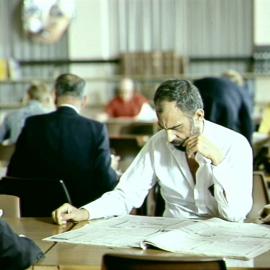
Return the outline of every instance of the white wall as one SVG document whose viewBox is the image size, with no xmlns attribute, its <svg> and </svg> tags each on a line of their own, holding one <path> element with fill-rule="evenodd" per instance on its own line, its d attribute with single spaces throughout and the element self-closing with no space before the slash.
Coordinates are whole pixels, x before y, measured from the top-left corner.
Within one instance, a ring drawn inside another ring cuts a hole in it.
<svg viewBox="0 0 270 270">
<path fill-rule="evenodd" d="M 270 11 L 270 1 L 268 0 L 254 0 L 254 44 L 257 45 L 270 45 L 270 36 L 269 32 L 270 26 L 270 21 L 269 17 Z"/>
<path fill-rule="evenodd" d="M 107 20 L 108 16 L 108 7 L 107 0 L 76 0 L 76 14 L 70 26 L 69 35 L 69 53 L 70 59 L 107 59 L 109 56 L 109 44 L 108 40 L 109 34 L 109 25 Z M 73 64 L 70 71 L 78 75 L 89 79 L 87 83 L 87 90 L 89 94 L 89 104 L 105 104 L 112 96 L 112 84 L 104 81 L 91 80 L 91 78 L 104 78 L 112 76 L 114 73 L 113 67 L 106 65 L 93 64 L 89 65 L 85 64 Z"/>
<path fill-rule="evenodd" d="M 74 18 L 70 27 L 69 34 L 69 54 L 71 59 L 87 59 L 108 58 L 108 44 L 107 40 L 108 34 L 108 21 L 107 23 L 108 13 L 107 0 L 76 0 L 76 14 Z"/>
<path fill-rule="evenodd" d="M 111 6 L 109 5 L 110 1 L 106 0 L 76 0 L 76 15 L 71 24 L 69 32 L 69 53 L 70 59 L 107 59 L 112 57 L 117 49 L 120 50 L 120 48 L 114 48 L 114 44 L 118 44 L 112 37 L 113 33 L 117 33 L 116 29 L 112 33 L 112 29 L 109 18 L 112 13 Z M 108 78 L 117 73 L 112 65 L 98 65 L 77 64 L 71 66 L 71 71 L 89 80 L 88 81 L 87 88 L 89 95 L 90 104 L 95 105 L 102 104 L 106 104 L 109 99 L 113 96 L 113 89 L 116 83 L 102 79 Z M 269 10 L 270 6 L 270 0 L 254 0 L 255 14 L 254 12 L 255 22 L 255 26 L 254 43 L 262 43 L 267 42 L 266 38 L 270 40 L 270 36 L 265 35 L 265 31 L 261 32 L 262 24 L 266 21 L 262 21 L 261 13 L 265 10 Z M 269 80 L 265 78 L 258 78 L 255 84 L 256 88 L 256 102 L 268 102 L 270 99 L 268 92 L 270 84 Z M 185 4 L 192 4 L 192 7 L 197 7 L 197 2 L 193 0 L 193 4 L 189 1 Z M 197 24 L 204 20 L 197 18 Z M 224 2 L 219 2 L 220 6 Z M 215 68 L 214 64 L 210 65 Z M 184 5 L 184 1 L 180 2 Z M 239 27 L 240 20 L 237 25 Z M 116 23 L 113 27 L 117 27 Z M 199 66 L 197 63 L 193 65 Z M 90 78 L 98 78 L 93 80 Z"/>
</svg>

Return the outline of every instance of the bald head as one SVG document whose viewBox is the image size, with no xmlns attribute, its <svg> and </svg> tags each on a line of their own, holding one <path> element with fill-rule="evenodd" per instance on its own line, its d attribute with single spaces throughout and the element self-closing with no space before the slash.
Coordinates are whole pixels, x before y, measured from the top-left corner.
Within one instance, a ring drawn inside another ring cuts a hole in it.
<svg viewBox="0 0 270 270">
<path fill-rule="evenodd" d="M 133 97 L 134 91 L 134 83 L 131 79 L 127 78 L 125 78 L 121 80 L 119 84 L 119 96 L 125 100 L 129 100 Z"/>
</svg>

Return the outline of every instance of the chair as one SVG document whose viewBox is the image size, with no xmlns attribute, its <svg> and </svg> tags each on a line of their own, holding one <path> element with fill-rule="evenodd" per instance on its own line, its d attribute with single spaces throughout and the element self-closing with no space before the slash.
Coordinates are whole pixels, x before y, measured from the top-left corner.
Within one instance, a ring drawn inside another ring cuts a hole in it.
<svg viewBox="0 0 270 270">
<path fill-rule="evenodd" d="M 62 180 L 39 178 L 25 178 L 4 176 L 0 182 L 0 194 L 6 194 L 18 196 L 20 200 L 21 217 L 47 217 L 51 216 L 51 212 L 57 208 L 64 203 L 72 203 L 67 189 L 64 182 Z"/>
<path fill-rule="evenodd" d="M 226 270 L 226 265 L 224 260 L 216 258 L 214 259 L 209 258 L 203 259 L 194 258 L 192 259 L 188 259 L 176 257 L 166 257 L 154 256 L 140 255 L 118 254 L 108 253 L 103 256 L 102 263 L 102 270 Z"/>
<path fill-rule="evenodd" d="M 247 217 L 247 220 L 251 220 L 249 221 L 255 220 L 260 217 L 259 216 L 259 212 L 263 207 L 265 205 L 270 203 L 270 200 L 266 181 L 263 173 L 258 171 L 254 171 L 253 174 L 253 190 L 252 194 L 253 200 L 253 204 L 252 208 Z"/>
<path fill-rule="evenodd" d="M 0 194 L 0 209 L 4 210 L 3 211 L 3 217 L 14 217 L 19 218 L 20 216 L 20 198 L 16 196 L 12 195 Z"/>
</svg>

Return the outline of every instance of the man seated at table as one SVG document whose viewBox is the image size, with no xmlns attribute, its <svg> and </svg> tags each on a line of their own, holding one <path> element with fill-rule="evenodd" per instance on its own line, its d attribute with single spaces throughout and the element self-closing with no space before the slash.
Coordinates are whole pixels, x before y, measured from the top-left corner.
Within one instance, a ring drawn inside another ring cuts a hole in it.
<svg viewBox="0 0 270 270">
<path fill-rule="evenodd" d="M 225 78 L 211 77 L 205 77 L 194 81 L 194 84 L 199 90 L 203 100 L 205 111 L 205 118 L 210 121 L 228 128 L 240 133 L 247 138 L 247 139 L 252 146 L 252 134 L 254 130 L 254 126 L 252 118 L 252 112 L 251 112 L 249 95 L 247 89 L 240 87 L 230 80 Z"/>
<path fill-rule="evenodd" d="M 133 209 L 141 206 L 150 189 L 158 182 L 165 203 L 165 210 L 162 216 L 195 219 L 204 219 L 216 217 L 231 221 L 243 221 L 250 210 L 252 205 L 252 150 L 246 138 L 239 133 L 211 122 L 204 119 L 203 103 L 198 90 L 192 83 L 186 80 L 169 80 L 162 83 L 157 90 L 154 97 L 155 106 L 161 130 L 152 136 L 120 179 L 120 181 L 113 191 L 106 193 L 101 197 L 79 209 L 65 203 L 51 214 L 57 223 L 62 224 L 69 220 L 79 221 L 118 215 L 127 214 Z"/>
<path fill-rule="evenodd" d="M 15 233 L 5 221 L 0 220 L 0 263 L 1 269 L 6 270 L 15 270 L 26 269 L 31 265 L 37 262 L 44 254 L 36 244 L 30 239 L 26 237 L 20 236 Z"/>
<path fill-rule="evenodd" d="M 60 74 L 54 84 L 57 110 L 52 113 L 29 117 L 26 121 L 25 125 L 18 139 L 15 151 L 10 161 L 7 172 L 8 176 L 42 179 L 46 178 L 51 179 L 62 179 L 65 183 L 69 192 L 72 201 L 74 205 L 79 206 L 99 197 L 105 192 L 112 190 L 118 182 L 118 176 L 112 167 L 108 133 L 105 125 L 94 120 L 81 116 L 80 111 L 86 104 L 87 98 L 85 89 L 86 81 L 75 74 Z"/>
<path fill-rule="evenodd" d="M 134 82 L 129 78 L 123 78 L 120 82 L 115 97 L 106 105 L 105 112 L 99 115 L 98 119 L 103 121 L 111 119 L 129 119 L 143 121 L 156 121 L 156 115 L 154 110 L 149 103 L 149 101 L 141 94 L 135 88 Z"/>
</svg>

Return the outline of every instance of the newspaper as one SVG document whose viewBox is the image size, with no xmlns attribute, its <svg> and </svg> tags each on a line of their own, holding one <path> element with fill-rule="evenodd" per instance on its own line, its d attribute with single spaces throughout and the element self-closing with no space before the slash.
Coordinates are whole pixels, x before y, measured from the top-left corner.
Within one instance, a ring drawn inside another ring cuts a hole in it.
<svg viewBox="0 0 270 270">
<path fill-rule="evenodd" d="M 264 225 L 248 223 L 239 223 L 226 221 L 216 218 L 200 221 L 183 220 L 176 218 L 153 217 L 128 215 L 92 222 L 79 229 L 51 236 L 43 240 L 49 241 L 91 245 L 100 245 L 112 247 L 136 247 L 145 249 L 149 247 L 156 247 L 160 249 L 185 255 L 229 258 L 247 260 L 251 259 L 269 250 L 270 250 L 270 228 Z"/>
</svg>

